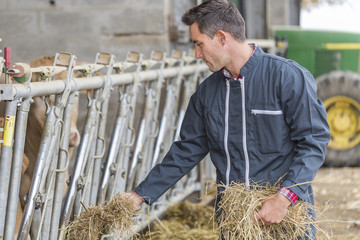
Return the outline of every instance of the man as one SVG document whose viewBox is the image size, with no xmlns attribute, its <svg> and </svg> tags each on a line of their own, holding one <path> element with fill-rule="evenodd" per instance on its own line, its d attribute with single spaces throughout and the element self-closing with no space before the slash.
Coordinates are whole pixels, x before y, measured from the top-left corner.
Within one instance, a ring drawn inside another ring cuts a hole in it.
<svg viewBox="0 0 360 240">
<path fill-rule="evenodd" d="M 182 21 L 189 26 L 191 38 L 195 45 L 197 58 L 201 58 L 214 73 L 203 82 L 191 98 L 181 129 L 181 140 L 174 143 L 161 163 L 153 168 L 147 177 L 132 193 L 135 204 L 139 205 L 144 201 L 148 204 L 152 203 L 194 167 L 209 152 L 217 171 L 217 182 L 229 185 L 233 182 L 245 182 L 249 187 L 252 182 L 273 184 L 283 177 L 279 191 L 274 197 L 264 202 L 255 220 L 261 220 L 267 225 L 281 222 L 291 204 L 295 204 L 298 198 L 313 204 L 314 201 L 311 182 L 324 160 L 326 146 L 330 137 L 325 110 L 321 101 L 317 99 L 315 79 L 308 71 L 293 61 L 264 53 L 260 47 L 245 42 L 245 23 L 235 5 L 224 0 L 209 0 L 183 14 Z"/>
</svg>

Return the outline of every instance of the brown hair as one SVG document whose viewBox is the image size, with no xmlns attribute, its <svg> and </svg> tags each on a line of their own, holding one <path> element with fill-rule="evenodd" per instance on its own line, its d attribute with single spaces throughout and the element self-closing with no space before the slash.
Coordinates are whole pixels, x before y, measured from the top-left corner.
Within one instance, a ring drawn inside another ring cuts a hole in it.
<svg viewBox="0 0 360 240">
<path fill-rule="evenodd" d="M 208 36 L 212 39 L 215 35 L 218 30 L 222 30 L 229 33 L 237 40 L 241 42 L 245 41 L 245 22 L 242 16 L 234 4 L 229 2 L 225 0 L 209 0 L 187 11 L 182 17 L 182 22 L 189 26 L 196 22 L 198 23 L 199 31 L 204 34 Z"/>
</svg>

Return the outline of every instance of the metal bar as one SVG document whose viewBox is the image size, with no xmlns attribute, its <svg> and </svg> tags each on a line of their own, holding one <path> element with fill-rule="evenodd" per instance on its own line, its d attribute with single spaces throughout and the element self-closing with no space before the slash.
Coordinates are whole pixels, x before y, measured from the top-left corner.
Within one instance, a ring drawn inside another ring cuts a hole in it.
<svg viewBox="0 0 360 240">
<path fill-rule="evenodd" d="M 120 93 L 120 103 L 114 128 L 112 137 L 110 143 L 108 156 L 106 160 L 106 164 L 104 168 L 104 173 L 101 182 L 98 195 L 97 202 L 100 203 L 105 201 L 106 195 L 106 191 L 108 187 L 111 174 L 111 168 L 115 162 L 116 157 L 119 152 L 121 140 L 123 140 L 123 136 L 125 132 L 126 122 L 126 110 L 128 109 L 127 104 L 127 96 L 126 92 L 124 93 Z"/>
<path fill-rule="evenodd" d="M 21 176 L 22 167 L 24 151 L 25 139 L 25 134 L 26 132 L 28 115 L 30 107 L 31 99 L 25 99 L 21 104 L 20 108 L 17 115 L 16 125 L 15 140 L 13 159 L 11 171 L 11 176 L 10 180 L 8 201 L 5 227 L 5 235 L 4 239 L 13 239 L 15 230 L 17 209 L 18 205 Z"/>
<path fill-rule="evenodd" d="M 138 172 L 136 176 L 135 181 L 133 180 L 135 184 L 139 184 L 143 179 L 144 177 L 144 173 L 147 172 L 146 166 L 147 166 L 146 160 L 148 159 L 149 151 L 150 140 L 152 139 L 152 134 L 151 129 L 152 131 L 152 125 L 154 117 L 153 114 L 154 114 L 155 102 L 154 93 L 153 89 L 150 89 L 147 94 L 147 96 L 144 109 L 144 117 L 143 121 L 144 125 L 144 129 L 145 135 L 143 140 L 142 138 L 141 149 L 140 148 L 141 153 L 142 161 L 140 161 L 140 168 L 138 165 Z M 134 161 L 131 163 L 134 164 Z"/>
<path fill-rule="evenodd" d="M 35 211 L 32 224 L 31 236 L 36 236 L 36 240 L 43 239 L 49 239 L 49 233 L 50 229 L 52 212 L 52 208 L 54 193 L 54 187 L 55 175 L 58 162 L 59 149 L 61 138 L 61 132 L 65 133 L 64 132 L 63 115 L 63 111 L 62 109 L 57 116 L 57 118 L 54 138 L 52 139 L 53 148 L 51 145 L 48 157 L 51 158 L 50 162 L 46 166 L 44 170 L 47 174 L 43 174 L 39 190 L 40 193 L 43 193 L 45 199 L 43 203 L 39 209 L 35 208 Z M 60 97 L 62 96 L 57 95 L 55 101 L 55 110 L 59 105 L 61 109 L 66 105 L 61 101 L 65 101 Z"/>
<path fill-rule="evenodd" d="M 104 158 L 106 145 L 105 144 L 105 135 L 108 107 L 110 97 L 111 89 L 111 73 L 113 70 L 113 66 L 115 58 L 115 55 L 109 55 L 110 58 L 108 62 L 106 62 L 107 66 L 106 82 L 101 94 L 100 98 L 98 102 L 98 108 L 101 112 L 99 121 L 98 132 L 98 136 L 96 144 L 96 157 L 94 160 L 93 176 L 91 188 L 91 192 L 90 201 L 95 204 L 97 200 L 98 189 L 100 184 L 101 178 L 101 168 L 102 158 Z"/>
<path fill-rule="evenodd" d="M 78 216 L 82 211 L 84 206 L 90 206 L 91 188 L 93 179 L 94 169 L 94 163 L 97 158 L 96 153 L 96 143 L 98 136 L 99 125 L 100 111 L 95 107 L 96 112 L 94 116 L 95 120 L 94 125 L 91 130 L 92 136 L 90 143 L 90 149 L 87 155 L 85 164 L 85 168 L 84 168 L 81 176 L 83 184 L 78 184 L 78 189 L 80 194 L 77 195 L 75 199 L 75 203 L 73 208 L 74 216 Z M 97 95 L 92 101 L 97 105 L 97 99 L 100 93 L 98 90 Z M 79 203 L 82 202 L 82 204 Z"/>
<path fill-rule="evenodd" d="M 4 232 L 6 211 L 7 206 L 8 190 L 9 182 L 10 178 L 11 162 L 12 152 L 14 133 L 17 103 L 17 100 L 16 100 L 6 102 L 5 118 L 4 137 L 4 141 L 2 145 L 1 153 L 0 166 L 0 226 L 0 236 L 3 236 Z"/>
<path fill-rule="evenodd" d="M 0 84 L 0 89 L 5 90 L 0 95 L 0 101 L 5 100 L 12 100 L 18 98 L 28 98 L 37 96 L 54 95 L 59 94 L 63 92 L 66 84 L 64 80 L 55 80 L 50 82 L 31 82 L 28 88 L 22 84 L 11 84 L 13 85 Z M 112 82 L 112 86 L 132 84 L 136 77 L 136 81 L 153 81 L 159 78 L 160 72 L 159 70 L 140 71 L 137 77 L 134 73 L 112 74 L 111 76 Z M 70 83 L 70 92 L 97 89 L 103 87 L 106 76 L 96 76 L 88 78 L 74 78 Z M 182 68 L 182 74 L 184 76 L 193 74 L 197 67 L 200 72 L 208 71 L 208 67 L 203 63 L 198 66 L 189 65 Z M 175 77 L 179 74 L 180 68 L 178 67 L 165 68 L 162 74 L 164 78 L 171 78 Z"/>
<path fill-rule="evenodd" d="M 61 233 L 60 231 L 59 239 L 64 239 L 64 228 L 68 223 L 70 219 L 71 210 L 73 206 L 74 202 L 76 196 L 75 195 L 77 191 L 79 180 L 85 166 L 86 160 L 88 157 L 92 140 L 94 136 L 94 127 L 96 124 L 96 113 L 97 115 L 96 106 L 96 100 L 91 100 L 89 104 L 89 108 L 83 132 L 78 150 L 74 172 L 67 192 L 67 198 L 63 207 L 60 223 Z M 94 92 L 95 98 L 98 93 L 98 89 Z"/>
<path fill-rule="evenodd" d="M 24 216 L 21 225 L 19 234 L 18 239 L 21 239 L 25 240 L 28 234 L 30 229 L 30 225 L 33 217 L 35 206 L 35 198 L 39 190 L 42 176 L 45 173 L 44 169 L 47 164 L 46 163 L 49 155 L 48 154 L 50 148 L 53 144 L 53 137 L 55 133 L 55 127 L 57 118 L 55 114 L 55 107 L 51 107 L 51 109 L 47 116 L 47 119 L 45 124 L 44 133 L 40 147 L 39 153 L 37 159 L 34 174 L 29 192 L 28 198 L 29 200 L 25 207 Z"/>
<path fill-rule="evenodd" d="M 132 129 L 130 122 L 133 115 L 134 109 L 131 108 L 131 102 L 130 100 L 132 91 L 130 89 L 131 86 L 126 86 L 123 92 L 121 104 L 119 111 L 118 119 L 120 118 L 122 122 L 121 131 L 123 131 L 117 135 L 119 135 L 119 140 L 116 140 L 117 143 L 112 144 L 110 153 L 112 153 L 115 160 L 114 173 L 113 181 L 109 182 L 108 187 L 106 194 L 106 199 L 110 199 L 115 193 L 120 192 L 124 192 L 126 187 L 128 166 L 129 164 L 128 159 L 130 159 L 126 157 L 125 151 L 127 148 L 132 146 L 132 139 L 129 133 Z M 112 149 L 118 146 L 118 150 Z M 111 167 L 110 163 L 106 166 Z M 121 125 L 118 123 L 117 127 Z M 110 168 L 108 173 L 110 173 Z"/>
<path fill-rule="evenodd" d="M 36 208 L 35 211 L 39 211 L 39 219 L 34 218 L 33 222 L 37 220 L 39 224 L 37 231 L 31 231 L 33 232 L 37 232 L 36 240 L 43 239 L 49 239 L 49 235 L 51 223 L 52 213 L 52 209 L 54 197 L 55 177 L 56 169 L 58 164 L 58 160 L 60 140 L 61 136 L 56 136 L 59 134 L 56 134 L 55 146 L 52 155 L 52 159 L 49 165 L 48 173 L 45 179 L 44 188 L 44 192 L 46 196 L 44 203 L 41 210 Z"/>
<path fill-rule="evenodd" d="M 65 171 L 67 171 L 69 163 L 69 154 L 68 150 L 69 144 L 69 134 L 71 126 L 71 122 L 73 107 L 76 96 L 78 93 L 74 92 L 70 94 L 68 103 L 65 108 L 64 113 L 64 124 L 63 129 L 64 127 L 63 135 L 62 139 L 60 143 L 60 151 L 58 163 L 58 170 L 56 170 L 57 173 L 54 194 L 54 198 L 52 210 L 52 216 L 50 230 L 50 239 L 57 239 L 60 219 L 61 210 L 65 180 Z"/>
</svg>

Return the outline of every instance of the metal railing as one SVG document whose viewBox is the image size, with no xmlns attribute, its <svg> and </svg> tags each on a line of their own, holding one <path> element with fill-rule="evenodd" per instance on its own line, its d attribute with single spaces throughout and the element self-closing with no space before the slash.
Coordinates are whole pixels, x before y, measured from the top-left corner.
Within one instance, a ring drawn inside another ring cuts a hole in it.
<svg viewBox="0 0 360 240">
<path fill-rule="evenodd" d="M 31 68 L 26 64 L 19 63 L 8 68 L 6 72 L 19 82 L 10 84 L 0 84 L 0 101 L 6 102 L 5 115 L 5 123 L 0 162 L 0 239 L 14 239 L 16 216 L 18 204 L 22 164 L 26 139 L 28 115 L 34 97 L 44 96 L 47 105 L 46 120 L 36 161 L 34 172 L 29 190 L 19 233 L 17 239 L 26 239 L 30 232 L 33 239 L 64 239 L 64 233 L 61 229 L 68 224 L 70 220 L 84 210 L 82 203 L 86 206 L 110 200 L 117 193 L 131 190 L 143 180 L 147 174 L 163 157 L 173 141 L 179 139 L 179 131 L 188 101 L 198 84 L 208 73 L 208 66 L 180 51 L 174 51 L 170 57 L 159 51 L 154 51 L 149 60 L 143 60 L 142 54 L 130 51 L 125 62 L 116 62 L 114 55 L 106 53 L 98 53 L 93 64 L 75 65 L 76 56 L 66 53 L 56 54 L 53 66 L 46 66 Z M 137 230 L 143 229 L 152 219 L 160 216 L 166 209 L 169 204 L 182 200 L 192 192 L 201 190 L 201 185 L 205 178 L 213 179 L 214 173 L 210 166 L 210 161 L 202 161 L 201 170 L 195 168 L 155 203 L 151 206 L 149 215 L 137 217 Z M 80 144 L 73 153 L 73 160 L 70 160 L 69 147 L 69 139 L 71 120 L 75 101 L 79 93 L 85 91 L 88 101 Z M 117 104 L 117 113 L 111 115 L 115 120 L 114 126 L 107 126 L 109 104 Z M 54 80 L 54 75 L 67 69 L 67 78 L 62 80 Z M 35 74 L 44 80 L 39 82 L 31 82 L 31 77 Z M 110 103 L 110 95 L 115 93 L 118 101 Z M 74 161 L 73 171 L 69 172 L 69 161 Z M 112 136 L 106 136 L 107 128 L 112 128 Z M 82 73 L 81 77 L 73 77 L 74 71 Z M 53 103 L 49 100 L 49 96 L 56 96 Z M 70 179 L 65 179 L 66 171 L 70 175 Z M 113 238 L 110 232 L 105 238 Z M 143 104 L 139 105 L 141 98 Z"/>
</svg>

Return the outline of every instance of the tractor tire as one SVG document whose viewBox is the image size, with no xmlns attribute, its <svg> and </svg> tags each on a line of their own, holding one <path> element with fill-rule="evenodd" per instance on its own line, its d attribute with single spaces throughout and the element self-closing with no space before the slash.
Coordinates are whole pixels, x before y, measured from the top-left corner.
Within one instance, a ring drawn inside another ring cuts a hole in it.
<svg viewBox="0 0 360 240">
<path fill-rule="evenodd" d="M 325 166 L 334 167 L 356 166 L 360 166 L 360 74 L 352 72 L 335 71 L 321 76 L 316 79 L 318 91 L 318 96 L 324 103 L 327 113 L 331 134 L 331 139 L 326 151 Z"/>
</svg>

